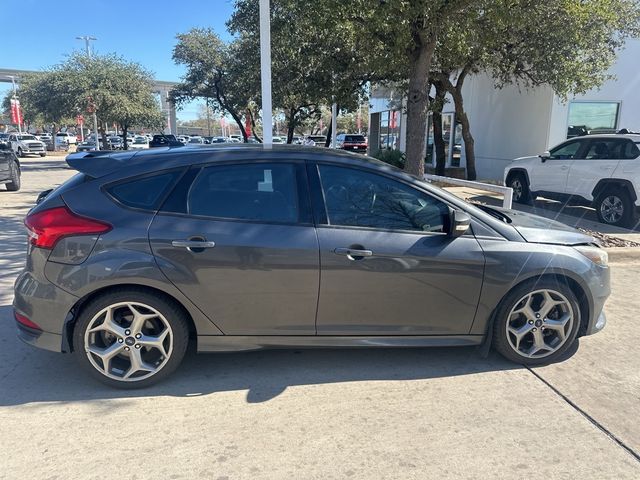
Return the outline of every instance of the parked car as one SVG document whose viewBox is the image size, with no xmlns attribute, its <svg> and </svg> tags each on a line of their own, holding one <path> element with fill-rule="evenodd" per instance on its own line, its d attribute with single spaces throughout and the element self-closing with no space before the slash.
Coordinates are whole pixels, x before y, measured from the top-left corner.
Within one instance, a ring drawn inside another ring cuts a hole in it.
<svg viewBox="0 0 640 480">
<path fill-rule="evenodd" d="M 115 136 L 112 136 L 108 137 L 108 139 L 111 149 L 118 150 L 122 150 L 124 147 L 124 142 L 122 137 L 114 135 Z"/>
<path fill-rule="evenodd" d="M 96 149 L 96 143 L 94 139 L 90 137 L 90 139 L 83 141 L 85 142 L 80 142 L 76 147 L 76 152 L 82 152 L 95 151 Z M 102 145 L 102 141 L 100 140 L 101 145 Z"/>
<path fill-rule="evenodd" d="M 176 138 L 183 144 L 187 144 L 189 140 L 190 137 L 185 135 L 180 135 Z"/>
<path fill-rule="evenodd" d="M 640 205 L 640 134 L 609 134 L 605 135 L 591 135 L 572 138 L 537 156 L 517 158 L 504 169 L 504 184 L 513 188 L 513 201 L 521 203 L 528 203 L 541 196 L 566 202 L 574 202 L 589 205 L 595 209 L 600 222 L 616 226 L 631 227 L 636 224 L 636 212 Z"/>
<path fill-rule="evenodd" d="M 65 142 L 71 145 L 72 144 L 76 144 L 77 142 L 77 136 L 68 132 L 60 132 L 56 133 L 56 135 L 59 139 L 63 139 L 67 141 Z"/>
<path fill-rule="evenodd" d="M 15 282 L 14 314 L 21 340 L 41 348 L 72 353 L 84 370 L 109 385 L 127 388 L 147 386 L 168 376 L 181 362 L 191 337 L 200 352 L 282 347 L 412 347 L 492 344 L 505 357 L 520 364 L 538 365 L 560 360 L 578 336 L 594 334 L 606 326 L 603 306 L 610 291 L 606 251 L 598 247 L 593 238 L 557 222 L 520 212 L 474 205 L 399 170 L 368 157 L 334 150 L 287 146 L 237 145 L 135 152 L 70 154 L 66 162 L 80 173 L 42 198 L 24 219 L 30 238 L 27 263 Z"/>
<path fill-rule="evenodd" d="M 14 153 L 19 157 L 23 157 L 30 154 L 38 155 L 42 157 L 46 157 L 46 148 L 44 142 L 37 139 L 34 135 L 14 132 L 9 134 L 8 141 Z"/>
<path fill-rule="evenodd" d="M 149 148 L 162 147 L 170 147 L 183 146 L 184 144 L 176 139 L 175 135 L 169 134 L 162 134 L 158 135 L 154 135 L 152 140 L 149 143 Z"/>
<path fill-rule="evenodd" d="M 336 138 L 336 147 L 340 149 L 358 152 L 362 153 L 366 153 L 367 149 L 367 141 L 365 136 L 360 134 L 339 134 Z"/>
<path fill-rule="evenodd" d="M 3 145 L 11 146 L 10 145 L 8 138 L 9 140 L 9 134 L 7 133 L 0 133 L 0 146 Z"/>
<path fill-rule="evenodd" d="M 128 147 L 130 149 L 136 150 L 137 149 L 148 149 L 149 147 L 149 143 L 148 139 L 144 136 L 136 136 L 133 141 Z"/>
<path fill-rule="evenodd" d="M 47 132 L 43 132 L 35 135 L 38 139 L 46 144 L 47 143 L 51 142 L 52 136 L 51 134 Z"/>
<path fill-rule="evenodd" d="M 21 173 L 19 160 L 14 153 L 10 146 L 6 143 L 2 143 L 0 146 L 0 184 L 4 184 L 7 191 L 18 191 L 21 186 Z"/>
<path fill-rule="evenodd" d="M 282 138 L 284 137 L 277 136 L 273 136 L 272 139 L 272 143 L 277 144 L 281 144 L 286 143 L 286 139 Z"/>
<path fill-rule="evenodd" d="M 206 137 L 209 138 L 209 143 L 211 144 L 224 143 L 228 143 L 227 138 L 225 137 L 220 136 L 216 137 Z"/>
<path fill-rule="evenodd" d="M 190 138 L 188 144 L 205 144 L 205 138 L 198 136 L 194 136 Z"/>
<path fill-rule="evenodd" d="M 315 144 L 315 146 L 323 147 L 325 146 L 327 137 L 324 135 L 309 135 L 305 138 L 312 140 Z"/>
</svg>

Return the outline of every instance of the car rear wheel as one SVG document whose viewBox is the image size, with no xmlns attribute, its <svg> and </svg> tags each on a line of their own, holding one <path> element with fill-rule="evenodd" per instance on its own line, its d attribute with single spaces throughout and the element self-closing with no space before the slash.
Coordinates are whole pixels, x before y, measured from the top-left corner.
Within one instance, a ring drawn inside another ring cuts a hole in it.
<svg viewBox="0 0 640 480">
<path fill-rule="evenodd" d="M 147 387 L 170 375 L 182 361 L 188 345 L 188 333 L 187 320 L 183 311 L 172 302 L 160 296 L 132 289 L 112 292 L 97 298 L 83 308 L 76 325 L 73 338 L 74 353 L 80 364 L 95 378 L 108 385 L 127 389 Z"/>
<path fill-rule="evenodd" d="M 565 282 L 555 279 L 534 279 L 518 286 L 508 293 L 498 308 L 494 325 L 494 347 L 505 357 L 514 362 L 531 366 L 552 363 L 562 356 L 575 340 L 581 321 L 579 305 L 576 296 Z"/>
<path fill-rule="evenodd" d="M 524 174 L 520 173 L 516 173 L 509 176 L 509 178 L 507 182 L 507 186 L 512 188 L 513 192 L 513 201 L 517 203 L 529 203 L 531 200 L 531 196 L 528 183 Z"/>
<path fill-rule="evenodd" d="M 9 168 L 9 176 L 10 182 L 6 183 L 6 187 L 8 191 L 16 191 L 20 190 L 21 184 L 21 180 L 20 169 L 15 161 L 10 161 Z"/>
<path fill-rule="evenodd" d="M 634 204 L 627 192 L 621 189 L 608 189 L 598 196 L 594 204 L 599 222 L 615 226 L 630 228 L 634 227 Z"/>
</svg>

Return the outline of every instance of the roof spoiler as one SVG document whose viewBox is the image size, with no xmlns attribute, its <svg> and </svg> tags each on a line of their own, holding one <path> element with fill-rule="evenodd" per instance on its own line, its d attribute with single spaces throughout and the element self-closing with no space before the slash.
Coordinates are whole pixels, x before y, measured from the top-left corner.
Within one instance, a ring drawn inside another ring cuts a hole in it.
<svg viewBox="0 0 640 480">
<path fill-rule="evenodd" d="M 96 178 L 109 174 L 119 169 L 125 161 L 131 159 L 137 152 L 132 152 L 128 154 L 124 154 L 120 153 L 115 156 L 113 151 L 106 150 L 104 151 L 95 151 L 72 153 L 66 157 L 67 164 L 72 168 L 91 177 Z"/>
</svg>

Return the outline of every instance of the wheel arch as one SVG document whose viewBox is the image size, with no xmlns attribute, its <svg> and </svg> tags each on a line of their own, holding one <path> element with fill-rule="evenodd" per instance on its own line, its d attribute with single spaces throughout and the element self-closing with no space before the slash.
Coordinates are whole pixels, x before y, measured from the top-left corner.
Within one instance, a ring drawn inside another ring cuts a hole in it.
<svg viewBox="0 0 640 480">
<path fill-rule="evenodd" d="M 178 300 L 173 296 L 162 290 L 150 286 L 137 284 L 119 284 L 104 287 L 94 290 L 78 300 L 71 309 L 64 322 L 62 344 L 62 351 L 69 353 L 74 351 L 73 340 L 74 329 L 77 322 L 78 317 L 87 303 L 96 298 L 113 292 L 122 291 L 134 291 L 147 293 L 160 296 L 174 304 L 184 313 L 188 323 L 189 335 L 190 339 L 195 339 L 197 336 L 197 329 L 193 317 L 187 308 Z"/>
<path fill-rule="evenodd" d="M 627 192 L 634 203 L 637 201 L 638 197 L 634 187 L 630 180 L 622 179 L 608 178 L 606 179 L 602 179 L 597 183 L 592 192 L 592 196 L 594 201 L 605 191 L 609 188 L 616 188 L 622 189 Z"/>
<path fill-rule="evenodd" d="M 530 186 L 530 181 L 529 177 L 528 172 L 525 168 L 520 167 L 516 167 L 509 170 L 506 177 L 506 182 L 508 183 L 511 178 L 517 174 L 521 174 L 524 175 L 526 181 L 528 186 Z"/>
<path fill-rule="evenodd" d="M 506 291 L 497 303 L 490 316 L 485 331 L 485 338 L 480 348 L 481 352 L 484 356 L 488 355 L 492 343 L 493 337 L 494 326 L 496 318 L 496 313 L 507 295 L 516 288 L 525 283 L 534 280 L 538 281 L 548 279 L 566 283 L 571 290 L 576 296 L 580 310 L 580 326 L 578 330 L 578 337 L 586 335 L 589 323 L 590 314 L 593 307 L 592 302 L 583 286 L 576 280 L 569 275 L 561 273 L 547 273 L 540 275 L 534 275 L 523 279 L 519 282 L 513 285 Z"/>
</svg>

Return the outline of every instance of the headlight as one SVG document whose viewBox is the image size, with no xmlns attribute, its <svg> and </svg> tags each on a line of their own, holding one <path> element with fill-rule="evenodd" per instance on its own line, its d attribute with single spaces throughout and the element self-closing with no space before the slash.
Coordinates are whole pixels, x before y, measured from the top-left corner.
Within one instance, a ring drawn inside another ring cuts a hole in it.
<svg viewBox="0 0 640 480">
<path fill-rule="evenodd" d="M 585 245 L 574 247 L 577 251 L 597 265 L 605 267 L 608 266 L 608 253 L 603 249 L 595 246 Z"/>
</svg>

